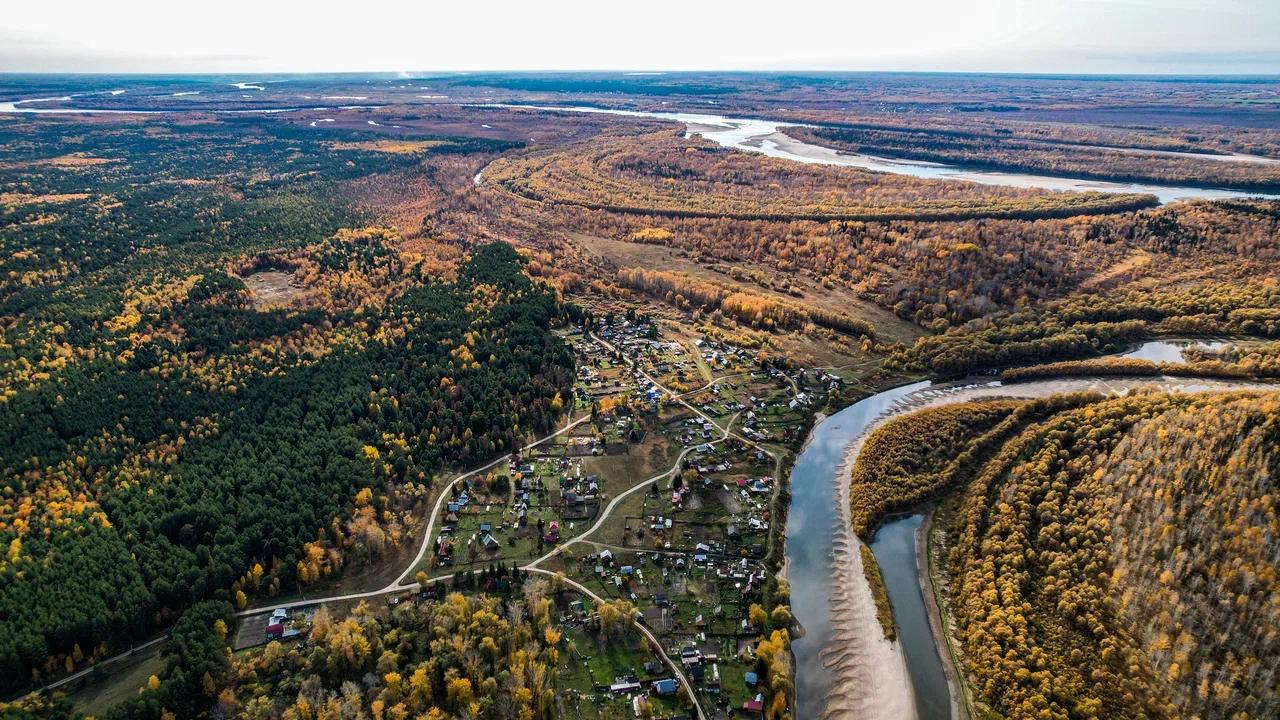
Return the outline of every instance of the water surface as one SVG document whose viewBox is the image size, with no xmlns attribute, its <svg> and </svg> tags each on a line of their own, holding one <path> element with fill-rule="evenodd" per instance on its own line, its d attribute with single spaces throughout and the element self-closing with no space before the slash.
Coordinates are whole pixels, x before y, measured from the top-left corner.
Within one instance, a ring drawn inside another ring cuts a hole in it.
<svg viewBox="0 0 1280 720">
<path fill-rule="evenodd" d="M 870 546 L 877 560 L 894 615 L 899 643 L 903 651 L 914 694 L 918 720 L 949 720 L 951 713 L 950 693 L 941 659 L 930 626 L 918 573 L 917 550 L 917 536 L 924 519 L 920 513 L 887 521 L 878 529 Z"/>
<path fill-rule="evenodd" d="M 786 528 L 787 577 L 791 585 L 792 612 L 805 630 L 805 635 L 791 644 L 796 658 L 796 678 L 797 718 L 818 718 L 832 681 L 819 656 L 831 636 L 830 601 L 834 532 L 840 522 L 835 482 L 847 446 L 865 431 L 870 424 L 900 398 L 931 385 L 927 381 L 886 391 L 857 402 L 816 424 L 805 448 L 797 459 L 791 474 L 791 503 Z"/>
<path fill-rule="evenodd" d="M 963 181 L 981 184 L 1058 191 L 1095 191 L 1111 193 L 1138 193 L 1154 195 L 1163 203 L 1192 199 L 1215 199 L 1257 197 L 1278 200 L 1280 196 L 1217 188 L 1118 182 L 1014 172 L 982 170 L 940 163 L 844 152 L 794 139 L 779 131 L 784 127 L 816 127 L 810 124 L 749 118 L 734 118 L 721 115 L 673 112 L 654 112 L 608 109 L 584 106 L 542 106 L 493 103 L 492 107 L 524 108 L 551 111 L 610 114 L 631 117 L 649 118 L 684 123 L 690 134 L 697 134 L 722 146 L 805 163 L 855 167 L 927 179 Z M 1214 159 L 1233 157 L 1238 162 L 1244 157 L 1256 162 L 1266 162 L 1271 159 L 1252 156 L 1219 156 L 1210 154 L 1179 153 Z"/>
<path fill-rule="evenodd" d="M 1196 392 L 1241 389 L 1276 389 L 1275 383 L 1174 377 L 1144 378 L 1052 378 L 1006 386 L 998 381 L 936 385 L 926 381 L 891 389 L 861 400 L 816 424 L 792 471 L 790 486 L 792 498 L 787 522 L 785 550 L 793 613 L 806 633 L 793 642 L 798 720 L 809 720 L 820 717 L 833 681 L 820 656 L 832 637 L 832 584 L 835 534 L 842 522 L 837 493 L 838 483 L 848 482 L 844 461 L 847 448 L 871 427 L 891 417 L 940 403 L 1004 397 L 1042 397 L 1081 390 L 1123 395 L 1135 388 L 1153 388 L 1168 392 Z M 870 546 L 881 567 L 920 719 L 933 720 L 950 717 L 950 695 L 944 668 L 928 620 L 925 597 L 919 583 L 916 542 L 922 515 L 917 514 L 883 523 Z M 1163 341 L 1146 342 L 1130 355 L 1158 360 L 1182 349 L 1195 341 Z"/>
<path fill-rule="evenodd" d="M 1183 351 L 1192 348 L 1207 350 L 1218 350 L 1230 345 L 1226 342 L 1215 340 L 1204 341 L 1194 340 L 1164 340 L 1148 342 L 1129 352 L 1123 353 L 1120 357 L 1141 359 L 1156 362 L 1165 362 L 1176 363 L 1184 361 Z"/>
</svg>

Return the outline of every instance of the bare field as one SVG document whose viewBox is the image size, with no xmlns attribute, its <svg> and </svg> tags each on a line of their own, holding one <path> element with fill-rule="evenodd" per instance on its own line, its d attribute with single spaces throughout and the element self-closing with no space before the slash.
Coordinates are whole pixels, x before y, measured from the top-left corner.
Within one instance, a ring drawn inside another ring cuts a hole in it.
<svg viewBox="0 0 1280 720">
<path fill-rule="evenodd" d="M 261 271 L 250 274 L 242 279 L 252 296 L 254 308 L 259 310 L 284 307 L 288 306 L 304 295 L 303 289 L 294 284 L 293 274 L 279 271 Z"/>
</svg>

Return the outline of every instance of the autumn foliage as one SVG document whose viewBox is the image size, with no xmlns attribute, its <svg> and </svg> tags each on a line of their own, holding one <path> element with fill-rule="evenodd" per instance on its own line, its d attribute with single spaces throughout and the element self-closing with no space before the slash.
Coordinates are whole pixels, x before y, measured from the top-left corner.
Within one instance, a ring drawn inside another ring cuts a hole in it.
<svg viewBox="0 0 1280 720">
<path fill-rule="evenodd" d="M 1093 193 L 1055 193 L 962 183 L 942 183 L 845 167 L 807 165 L 756 156 L 714 146 L 708 141 L 684 139 L 676 133 L 662 132 L 633 137 L 605 134 L 583 145 L 503 158 L 488 166 L 485 177 L 510 192 L 534 201 L 645 216 L 732 218 L 742 220 L 956 220 L 979 217 L 1032 219 L 1137 209 L 1155 204 L 1152 196 Z"/>
<path fill-rule="evenodd" d="M 617 276 L 618 282 L 625 287 L 641 290 L 667 300 L 678 307 L 685 307 L 691 304 L 708 311 L 719 311 L 741 322 L 766 329 L 798 329 L 809 323 L 854 335 L 874 338 L 874 328 L 871 324 L 843 313 L 828 311 L 740 290 L 726 285 L 678 273 L 638 268 L 621 268 Z"/>
<path fill-rule="evenodd" d="M 387 613 L 376 613 L 363 604 L 339 621 L 323 610 L 316 616 L 305 651 L 276 641 L 234 660 L 221 689 L 224 718 L 278 717 L 291 720 L 320 717 L 445 718 L 517 718 L 543 720 L 556 716 L 557 668 L 563 660 L 561 634 L 552 624 L 548 598 L 531 595 L 515 614 L 509 613 L 500 599 L 450 594 L 438 603 L 403 603 Z"/>
<path fill-rule="evenodd" d="M 1271 717 L 1277 710 L 1275 665 L 1280 615 L 1275 573 L 1277 545 L 1266 529 L 1276 525 L 1274 441 L 1280 408 L 1274 395 L 1186 395 L 1143 394 L 1093 402 L 1031 425 L 988 460 L 966 490 L 950 560 L 954 612 L 963 646 L 965 667 L 980 708 L 1007 717 Z"/>
</svg>

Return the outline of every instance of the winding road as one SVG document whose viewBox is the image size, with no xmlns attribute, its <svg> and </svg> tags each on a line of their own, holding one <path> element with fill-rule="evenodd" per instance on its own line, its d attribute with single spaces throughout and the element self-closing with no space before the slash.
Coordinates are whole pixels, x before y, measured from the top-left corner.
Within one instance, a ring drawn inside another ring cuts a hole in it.
<svg viewBox="0 0 1280 720">
<path fill-rule="evenodd" d="M 571 545 L 590 542 L 588 538 L 603 527 L 623 500 L 678 472 L 688 454 L 698 448 L 736 438 L 769 456 L 775 462 L 775 477 L 781 460 L 776 452 L 732 431 L 732 426 L 741 413 L 736 414 L 722 427 L 712 418 L 684 399 L 734 375 L 715 378 L 700 387 L 682 394 L 672 391 L 636 365 L 635 360 L 622 353 L 612 344 L 590 333 L 591 338 L 610 351 L 622 356 L 625 363 L 662 393 L 720 429 L 722 435 L 714 440 L 682 450 L 668 469 L 636 484 L 613 498 L 592 525 L 579 534 L 561 543 L 545 554 L 520 567 L 524 571 L 558 577 L 568 586 L 599 603 L 605 601 L 584 585 L 553 571 L 538 567 L 542 563 L 559 555 Z M 422 587 L 417 581 L 405 582 L 430 550 L 436 521 L 452 487 L 465 479 L 486 471 L 510 459 L 510 453 L 455 478 L 443 488 L 433 507 L 417 555 L 395 581 L 380 589 L 328 596 L 291 603 L 294 607 L 370 598 L 398 592 L 414 592 Z M 678 663 L 671 659 L 654 633 L 638 620 L 632 624 L 652 645 L 686 690 L 693 702 L 699 720 L 706 720 L 706 715 L 691 684 Z M 524 445 L 521 452 L 529 450 L 571 430 L 589 420 L 588 416 L 567 422 L 560 430 Z M 246 617 L 267 613 L 280 606 L 277 602 L 240 611 L 235 616 Z M 439 583 L 453 578 L 452 574 L 430 578 L 426 584 Z"/>
<path fill-rule="evenodd" d="M 539 567 L 541 563 L 560 554 L 568 546 L 589 542 L 587 538 L 604 526 L 622 500 L 677 472 L 688 454 L 697 448 L 722 442 L 733 436 L 762 451 L 774 459 L 776 467 L 780 460 L 776 453 L 730 431 L 739 414 L 735 414 L 722 428 L 712 418 L 685 400 L 684 396 L 700 392 L 732 376 L 715 378 L 700 387 L 682 395 L 669 389 L 637 366 L 632 358 L 623 355 L 624 361 L 667 397 L 676 401 L 721 430 L 721 437 L 683 450 L 668 469 L 640 482 L 613 498 L 590 527 L 538 558 L 520 567 L 524 571 L 556 577 L 570 587 L 599 604 L 605 600 L 583 585 L 559 573 Z M 423 586 L 416 581 L 405 582 L 419 566 L 431 548 L 436 522 L 452 488 L 468 478 L 484 472 L 509 460 L 513 455 L 508 453 L 456 477 L 443 487 L 432 509 L 417 553 L 405 569 L 394 581 L 379 589 L 298 600 L 286 604 L 292 607 L 307 607 L 328 603 L 372 598 L 394 593 L 415 592 Z M 650 629 L 637 620 L 632 625 L 646 639 L 677 678 L 690 697 L 699 720 L 708 720 L 694 688 L 678 663 L 669 656 L 659 640 Z M 163 641 L 169 636 L 165 633 L 129 650 L 98 662 L 66 677 L 49 683 L 33 693 L 56 689 L 88 675 L 94 668 L 116 662 Z M 557 431 L 532 441 L 520 449 L 524 452 L 566 433 L 591 418 L 570 419 Z M 241 618 L 259 615 L 270 612 L 281 605 L 279 601 L 238 611 L 234 616 Z M 592 334 L 591 338 L 612 352 L 620 354 L 614 345 Z M 451 580 L 453 574 L 429 578 L 425 584 L 433 584 Z"/>
</svg>

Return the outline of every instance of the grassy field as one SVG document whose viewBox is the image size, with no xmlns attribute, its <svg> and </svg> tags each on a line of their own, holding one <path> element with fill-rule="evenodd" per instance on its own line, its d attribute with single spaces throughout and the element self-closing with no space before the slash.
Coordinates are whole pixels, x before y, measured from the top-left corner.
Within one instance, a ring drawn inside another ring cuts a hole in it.
<svg viewBox="0 0 1280 720">
<path fill-rule="evenodd" d="M 665 668 L 652 676 L 644 670 L 644 663 L 657 660 L 646 647 L 638 633 L 628 632 L 616 637 L 605 638 L 598 634 L 575 627 L 567 630 L 564 636 L 570 649 L 564 653 L 562 684 L 567 690 L 559 696 L 566 712 L 561 717 L 608 720 L 629 720 L 635 717 L 631 705 L 626 696 L 614 696 L 607 692 L 596 692 L 595 686 L 611 684 L 618 676 L 634 675 L 647 687 L 648 681 L 673 677 Z M 662 697 L 654 693 L 648 698 L 656 717 L 668 717 L 685 712 L 681 702 L 674 697 Z"/>
<path fill-rule="evenodd" d="M 149 677 L 162 671 L 165 664 L 160 656 L 165 643 L 158 643 L 129 657 L 104 667 L 102 674 L 92 673 L 64 688 L 76 711 L 88 715 L 100 715 L 137 692 L 145 686 Z"/>
</svg>

